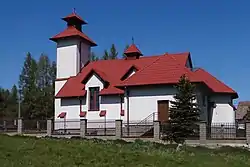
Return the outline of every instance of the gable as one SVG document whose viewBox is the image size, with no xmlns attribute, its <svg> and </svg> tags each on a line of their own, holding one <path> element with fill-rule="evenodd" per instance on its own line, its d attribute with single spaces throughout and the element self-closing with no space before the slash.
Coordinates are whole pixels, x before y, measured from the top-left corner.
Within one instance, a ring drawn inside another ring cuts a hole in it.
<svg viewBox="0 0 250 167">
<path fill-rule="evenodd" d="M 85 90 L 86 90 L 90 87 L 100 87 L 100 90 L 104 88 L 104 84 L 102 80 L 97 74 L 93 73 L 92 76 L 89 77 L 87 81 L 86 79 L 85 86 Z"/>
</svg>

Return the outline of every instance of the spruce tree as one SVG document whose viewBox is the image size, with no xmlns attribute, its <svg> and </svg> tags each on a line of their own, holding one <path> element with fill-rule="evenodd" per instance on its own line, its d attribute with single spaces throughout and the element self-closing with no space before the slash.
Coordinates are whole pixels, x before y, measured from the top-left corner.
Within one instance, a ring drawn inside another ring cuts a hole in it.
<svg viewBox="0 0 250 167">
<path fill-rule="evenodd" d="M 109 54 L 107 50 L 106 51 L 105 49 L 104 54 L 102 58 L 104 60 L 108 60 L 109 58 Z"/>
<path fill-rule="evenodd" d="M 200 111 L 197 104 L 196 99 L 195 91 L 195 87 L 184 74 L 183 76 L 181 76 L 178 84 L 176 85 L 177 93 L 174 97 L 175 101 L 170 102 L 172 105 L 170 109 L 169 122 L 170 127 L 169 131 L 167 135 L 171 138 L 170 140 L 174 141 L 177 143 L 184 143 L 184 142 L 189 136 L 194 135 L 194 128 L 199 119 L 199 115 Z"/>
<path fill-rule="evenodd" d="M 99 59 L 98 55 L 97 57 L 96 54 L 93 52 L 91 52 L 91 60 L 89 61 L 98 61 Z"/>
<path fill-rule="evenodd" d="M 26 119 L 33 119 L 35 118 L 36 106 L 38 102 L 37 96 L 39 91 L 38 92 L 37 81 L 37 64 L 35 60 L 36 59 L 33 59 L 30 53 L 27 53 L 26 59 L 25 59 L 23 68 L 19 78 L 19 87 L 21 91 L 22 97 L 22 117 L 24 117 Z"/>
<path fill-rule="evenodd" d="M 118 57 L 117 58 L 118 54 L 118 53 L 114 44 L 113 43 L 110 49 L 110 52 L 109 59 L 117 59 Z"/>
</svg>

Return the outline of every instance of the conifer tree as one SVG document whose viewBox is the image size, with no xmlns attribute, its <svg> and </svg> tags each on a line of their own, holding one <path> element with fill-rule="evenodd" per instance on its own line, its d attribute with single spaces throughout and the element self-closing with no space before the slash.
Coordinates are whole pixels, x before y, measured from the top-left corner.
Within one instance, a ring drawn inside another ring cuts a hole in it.
<svg viewBox="0 0 250 167">
<path fill-rule="evenodd" d="M 104 54 L 102 58 L 104 60 L 108 60 L 109 58 L 109 54 L 107 50 L 106 51 L 105 49 Z"/>
<path fill-rule="evenodd" d="M 22 112 L 22 116 L 27 119 L 32 119 L 34 118 L 34 114 L 36 111 L 36 105 L 38 101 L 37 98 L 38 89 L 37 86 L 37 64 L 35 60 L 36 59 L 33 59 L 30 53 L 27 53 L 26 59 L 25 59 L 23 68 L 19 78 L 19 88 L 21 89 L 22 99 L 22 108 L 23 106 Z"/>
<path fill-rule="evenodd" d="M 118 53 L 114 44 L 113 43 L 110 49 L 109 59 L 117 59 L 118 57 Z"/>
<path fill-rule="evenodd" d="M 98 61 L 99 59 L 98 55 L 97 57 L 96 54 L 93 52 L 91 52 L 91 60 L 89 61 Z"/>
<path fill-rule="evenodd" d="M 195 87 L 184 74 L 180 79 L 179 82 L 176 87 L 177 91 L 177 93 L 174 97 L 175 101 L 172 101 L 172 107 L 170 108 L 169 123 L 169 130 L 167 136 L 171 138 L 169 139 L 178 143 L 184 143 L 188 136 L 190 136 L 194 134 L 194 128 L 196 124 L 199 119 L 199 115 L 200 111 L 197 104 L 196 99 L 195 91 Z"/>
</svg>

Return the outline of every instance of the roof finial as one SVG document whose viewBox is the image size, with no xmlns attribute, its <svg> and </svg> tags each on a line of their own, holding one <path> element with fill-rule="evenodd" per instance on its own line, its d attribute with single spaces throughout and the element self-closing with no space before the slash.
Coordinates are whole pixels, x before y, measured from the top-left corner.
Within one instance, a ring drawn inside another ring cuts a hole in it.
<svg viewBox="0 0 250 167">
<path fill-rule="evenodd" d="M 132 35 L 132 44 L 134 44 L 134 37 Z"/>
<path fill-rule="evenodd" d="M 73 8 L 73 14 L 76 14 L 76 8 Z"/>
</svg>

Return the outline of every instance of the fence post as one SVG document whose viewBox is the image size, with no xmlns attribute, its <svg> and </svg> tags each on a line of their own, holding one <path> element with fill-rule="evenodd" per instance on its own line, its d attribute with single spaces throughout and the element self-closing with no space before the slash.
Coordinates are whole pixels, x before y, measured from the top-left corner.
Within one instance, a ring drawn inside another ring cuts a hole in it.
<svg viewBox="0 0 250 167">
<path fill-rule="evenodd" d="M 40 122 L 38 121 L 37 120 L 36 125 L 37 130 L 40 130 Z"/>
<path fill-rule="evenodd" d="M 52 134 L 53 127 L 53 123 L 52 119 L 48 119 L 47 122 L 47 136 L 51 136 Z"/>
<path fill-rule="evenodd" d="M 17 132 L 18 134 L 22 134 L 23 126 L 22 118 L 18 118 L 18 120 L 17 125 L 18 123 Z"/>
<path fill-rule="evenodd" d="M 154 134 L 154 140 L 157 140 L 155 141 L 160 140 L 160 121 L 155 121 L 153 122 Z"/>
<path fill-rule="evenodd" d="M 80 119 L 80 136 L 81 138 L 85 138 L 87 133 L 87 119 Z"/>
<path fill-rule="evenodd" d="M 199 125 L 199 140 L 200 144 L 206 144 L 207 132 L 206 122 L 205 121 L 201 121 Z"/>
<path fill-rule="evenodd" d="M 247 144 L 250 145 L 250 120 L 247 120 L 246 123 L 246 136 Z"/>
<path fill-rule="evenodd" d="M 5 119 L 3 123 L 4 130 L 6 133 L 7 129 L 7 124 Z"/>
<path fill-rule="evenodd" d="M 115 123 L 115 127 L 116 131 L 115 129 L 115 134 L 117 139 L 121 139 L 122 137 L 122 120 L 116 120 Z"/>
</svg>

